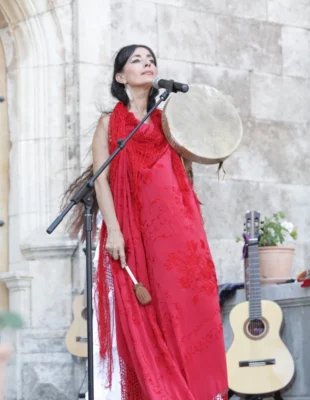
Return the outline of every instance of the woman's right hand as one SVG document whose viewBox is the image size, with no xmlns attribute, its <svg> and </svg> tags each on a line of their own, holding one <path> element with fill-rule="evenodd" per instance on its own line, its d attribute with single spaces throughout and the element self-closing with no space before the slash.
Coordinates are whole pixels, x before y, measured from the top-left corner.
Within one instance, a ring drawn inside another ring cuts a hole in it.
<svg viewBox="0 0 310 400">
<path fill-rule="evenodd" d="M 126 263 L 125 250 L 125 244 L 124 239 L 122 233 L 119 229 L 113 229 L 109 230 L 108 228 L 108 232 L 106 244 L 106 249 L 108 253 L 112 256 L 114 260 L 120 260 L 122 267 L 125 267 Z"/>
</svg>

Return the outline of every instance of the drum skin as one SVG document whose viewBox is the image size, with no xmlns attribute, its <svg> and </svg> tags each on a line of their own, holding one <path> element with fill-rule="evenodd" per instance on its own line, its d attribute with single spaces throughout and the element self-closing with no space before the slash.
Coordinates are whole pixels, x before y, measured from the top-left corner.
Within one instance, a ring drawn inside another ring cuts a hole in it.
<svg viewBox="0 0 310 400">
<path fill-rule="evenodd" d="M 228 158 L 238 147 L 242 139 L 243 133 L 243 128 L 241 119 L 236 109 L 224 94 L 212 87 L 205 85 L 190 85 L 190 90 L 186 93 L 172 93 L 166 101 L 163 108 L 162 119 L 162 124 L 165 136 L 173 148 L 184 158 L 196 163 L 207 164 L 216 164 L 221 162 Z"/>
</svg>

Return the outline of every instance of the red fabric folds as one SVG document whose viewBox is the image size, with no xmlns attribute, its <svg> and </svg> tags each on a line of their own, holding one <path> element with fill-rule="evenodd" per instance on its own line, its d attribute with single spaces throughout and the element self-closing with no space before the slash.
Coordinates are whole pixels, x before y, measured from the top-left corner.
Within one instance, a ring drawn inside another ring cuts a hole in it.
<svg viewBox="0 0 310 400">
<path fill-rule="evenodd" d="M 111 384 L 112 368 L 111 318 L 107 291 L 114 289 L 117 342 L 119 355 L 121 362 L 122 400 L 224 400 L 227 393 L 226 363 L 215 270 L 204 229 L 198 201 L 189 181 L 180 158 L 167 142 L 161 129 L 161 113 L 158 109 L 153 114 L 149 124 L 143 124 L 111 164 L 110 173 L 110 182 L 117 216 L 125 239 L 127 262 L 136 277 L 152 294 L 152 303 L 142 307 L 136 299 L 129 276 L 121 269 L 120 264 L 107 256 L 105 249 L 106 230 L 104 224 L 101 231 L 100 250 L 97 277 L 97 292 L 99 334 L 101 357 L 110 359 L 107 383 Z M 109 137 L 110 153 L 117 147 L 117 139 L 126 137 L 138 122 L 122 103 L 117 103 L 110 119 Z"/>
</svg>

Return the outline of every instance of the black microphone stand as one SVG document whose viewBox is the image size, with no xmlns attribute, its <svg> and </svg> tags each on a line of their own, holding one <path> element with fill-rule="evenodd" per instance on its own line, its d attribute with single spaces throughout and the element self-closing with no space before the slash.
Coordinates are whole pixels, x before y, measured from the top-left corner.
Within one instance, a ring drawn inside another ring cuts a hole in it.
<svg viewBox="0 0 310 400">
<path fill-rule="evenodd" d="M 171 80 L 171 87 L 167 88 L 165 92 L 161 94 L 158 101 L 124 140 L 122 138 L 118 139 L 118 147 L 109 157 L 88 182 L 85 183 L 82 188 L 75 193 L 69 204 L 53 222 L 46 231 L 47 233 L 51 234 L 61 222 L 65 216 L 73 207 L 79 203 L 83 203 L 85 210 L 84 227 L 86 234 L 86 284 L 87 294 L 86 298 L 87 312 L 87 335 L 88 341 L 87 346 L 88 352 L 87 356 L 88 362 L 88 400 L 94 400 L 93 371 L 93 331 L 92 320 L 93 316 L 92 303 L 92 254 L 91 247 L 92 217 L 91 210 L 93 202 L 93 198 L 94 182 L 102 172 L 111 162 L 120 151 L 124 148 L 126 144 L 134 134 L 159 105 L 168 98 L 170 92 L 174 91 L 173 82 Z"/>
</svg>

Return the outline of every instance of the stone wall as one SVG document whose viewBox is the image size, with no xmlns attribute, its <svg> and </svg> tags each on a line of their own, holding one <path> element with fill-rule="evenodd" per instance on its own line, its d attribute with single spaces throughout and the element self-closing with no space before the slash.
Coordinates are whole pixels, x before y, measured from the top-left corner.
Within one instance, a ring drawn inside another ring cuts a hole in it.
<svg viewBox="0 0 310 400">
<path fill-rule="evenodd" d="M 236 244 L 234 238 L 242 233 L 244 213 L 249 209 L 256 209 L 265 215 L 282 209 L 297 226 L 299 233 L 293 273 L 305 268 L 310 261 L 310 246 L 307 241 L 310 219 L 309 203 L 310 185 L 309 157 L 310 143 L 308 139 L 310 94 L 309 87 L 310 53 L 309 48 L 310 0 L 95 0 L 0 0 L 0 8 L 5 20 L 0 32 L 6 53 L 8 84 L 8 101 L 11 140 L 10 247 L 9 273 L 2 276 L 9 289 L 10 307 L 25 315 L 26 327 L 16 338 L 16 355 L 9 366 L 8 400 L 35 400 L 39 398 L 73 398 L 79 386 L 82 368 L 72 360 L 65 348 L 63 338 L 70 323 L 72 298 L 84 285 L 84 259 L 74 252 L 76 244 L 63 235 L 63 226 L 51 236 L 46 236 L 45 229 L 58 212 L 61 194 L 72 180 L 89 162 L 89 148 L 95 124 L 101 110 L 111 109 L 113 102 L 109 93 L 113 56 L 121 46 L 135 42 L 142 42 L 152 47 L 158 56 L 160 76 L 190 83 L 206 83 L 226 93 L 238 109 L 244 123 L 244 139 L 239 149 L 225 164 L 226 180 L 217 181 L 217 166 L 195 166 L 196 189 L 203 204 L 206 227 L 220 282 L 242 280 L 241 245 Z"/>
<path fill-rule="evenodd" d="M 260 0 L 255 2 L 248 0 L 219 0 L 213 1 L 189 0 L 132 0 L 120 1 L 94 0 L 91 7 L 80 1 L 79 13 L 84 19 L 78 23 L 83 27 L 86 21 L 91 20 L 99 8 L 103 9 L 101 23 L 93 27 L 80 38 L 80 58 L 81 162 L 85 164 L 85 154 L 88 149 L 92 130 L 88 130 L 99 115 L 96 109 L 109 109 L 112 103 L 108 93 L 111 76 L 111 58 L 121 46 L 141 41 L 153 48 L 158 56 L 160 76 L 190 83 L 204 83 L 215 87 L 227 94 L 239 111 L 244 124 L 244 136 L 241 146 L 225 163 L 226 176 L 224 181 L 218 181 L 216 166 L 195 165 L 197 191 L 203 204 L 206 227 L 220 281 L 242 280 L 242 264 L 240 258 L 240 246 L 235 243 L 235 237 L 242 233 L 245 212 L 250 209 L 257 209 L 263 217 L 282 210 L 297 227 L 299 234 L 293 268 L 293 276 L 310 262 L 310 247 L 307 238 L 310 222 L 309 201 L 310 187 L 309 151 L 310 146 L 308 138 L 310 97 L 309 82 L 310 58 L 309 14 L 310 2 L 306 0 Z M 87 45 L 96 35 L 97 40 L 94 48 Z M 193 118 L 193 135 L 195 122 Z"/>
</svg>

